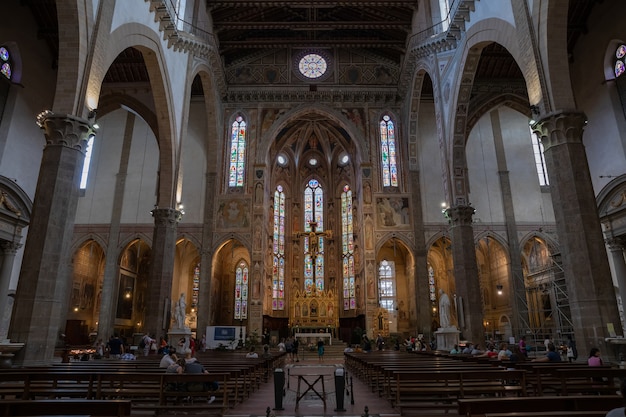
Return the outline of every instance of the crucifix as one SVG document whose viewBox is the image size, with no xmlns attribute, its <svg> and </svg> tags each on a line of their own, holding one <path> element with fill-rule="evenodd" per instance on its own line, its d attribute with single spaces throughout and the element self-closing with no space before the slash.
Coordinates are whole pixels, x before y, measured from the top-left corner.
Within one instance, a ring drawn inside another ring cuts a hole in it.
<svg viewBox="0 0 626 417">
<path fill-rule="evenodd" d="M 319 224 L 315 221 L 310 221 L 309 223 L 310 231 L 306 232 L 300 232 L 296 233 L 297 237 L 308 237 L 308 244 L 307 251 L 304 253 L 312 257 L 311 258 L 313 269 L 313 287 L 317 289 L 316 282 L 316 276 L 317 258 L 320 253 L 319 242 L 320 237 L 327 237 L 332 240 L 332 231 L 328 230 L 321 232 L 316 232 L 317 224 Z"/>
<path fill-rule="evenodd" d="M 306 236 L 309 238 L 308 245 L 308 250 L 307 254 L 311 256 L 314 262 L 319 254 L 319 237 L 327 237 L 332 240 L 332 231 L 330 230 L 319 232 L 316 231 L 317 223 L 318 222 L 312 221 L 309 224 L 311 230 L 308 232 L 303 232 L 298 234 L 298 236 Z"/>
</svg>

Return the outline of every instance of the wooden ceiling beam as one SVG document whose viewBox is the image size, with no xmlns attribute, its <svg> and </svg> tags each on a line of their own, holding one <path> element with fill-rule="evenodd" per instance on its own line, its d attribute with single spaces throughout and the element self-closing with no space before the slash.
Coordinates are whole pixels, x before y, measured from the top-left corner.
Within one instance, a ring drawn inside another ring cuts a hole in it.
<svg viewBox="0 0 626 417">
<path fill-rule="evenodd" d="M 392 48 L 404 52 L 405 48 L 405 42 L 392 40 L 360 39 L 340 39 L 324 40 L 314 39 L 310 40 L 306 39 L 281 39 L 279 43 L 276 39 L 258 40 L 252 40 L 248 39 L 243 41 L 220 41 L 220 48 L 237 49 L 248 49 L 265 48 L 270 49 L 279 48 L 285 45 L 294 45 L 307 47 L 340 46 L 346 48 L 354 47 L 371 49 L 384 48 Z"/>
<path fill-rule="evenodd" d="M 339 30 L 402 30 L 409 33 L 411 29 L 410 23 L 406 23 L 400 22 L 396 23 L 390 22 L 346 21 L 337 22 L 329 21 L 323 22 L 319 21 L 315 22 L 246 22 L 221 21 L 217 21 L 213 23 L 217 32 L 223 29 L 234 30 L 287 30 L 316 31 Z"/>
<path fill-rule="evenodd" d="M 418 7 L 418 0 L 349 0 L 345 1 L 309 0 L 206 0 L 206 6 L 210 9 L 228 7 L 271 7 L 310 8 L 325 8 L 348 7 L 402 7 L 416 10 Z"/>
</svg>

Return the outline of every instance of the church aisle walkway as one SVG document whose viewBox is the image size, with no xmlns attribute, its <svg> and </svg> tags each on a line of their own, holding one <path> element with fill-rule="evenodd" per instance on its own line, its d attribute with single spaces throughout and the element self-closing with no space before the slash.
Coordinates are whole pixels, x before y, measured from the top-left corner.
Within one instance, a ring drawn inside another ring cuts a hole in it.
<svg viewBox="0 0 626 417">
<path fill-rule="evenodd" d="M 348 373 L 346 379 L 347 386 L 352 378 L 353 390 L 344 390 L 344 411 L 337 411 L 334 372 L 337 364 L 343 365 L 343 360 L 327 358 L 322 364 L 315 357 L 295 363 L 289 363 L 284 367 L 286 392 L 282 401 L 283 410 L 274 410 L 275 405 L 274 384 L 273 378 L 268 382 L 263 384 L 259 390 L 252 394 L 250 398 L 225 413 L 226 417 L 238 417 L 267 416 L 267 407 L 270 407 L 270 414 L 276 416 L 360 416 L 364 414 L 365 407 L 368 407 L 368 414 L 374 416 L 399 416 L 398 411 L 393 408 L 390 403 L 372 392 L 368 387 L 355 377 Z M 326 410 L 322 401 L 312 390 L 303 395 L 307 388 L 307 380 L 317 392 L 322 393 L 320 376 L 323 377 L 326 401 Z M 296 402 L 298 382 L 301 377 L 301 398 L 296 411 Z M 355 404 L 350 404 L 352 396 Z"/>
</svg>

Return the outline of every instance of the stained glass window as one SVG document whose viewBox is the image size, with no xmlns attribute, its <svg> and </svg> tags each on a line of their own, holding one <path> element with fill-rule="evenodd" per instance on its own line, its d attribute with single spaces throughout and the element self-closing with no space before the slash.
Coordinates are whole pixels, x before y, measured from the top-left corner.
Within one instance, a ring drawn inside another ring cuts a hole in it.
<svg viewBox="0 0 626 417">
<path fill-rule="evenodd" d="M 317 242 L 312 242 L 309 236 L 305 236 L 304 243 L 304 288 L 306 293 L 312 293 L 314 286 L 320 291 L 324 290 L 324 237 L 317 235 Z M 323 206 L 324 208 L 323 190 L 317 179 L 311 179 L 308 183 L 304 191 L 304 229 L 308 234 L 312 231 L 316 231 L 316 233 L 322 233 L 324 229 Z"/>
<path fill-rule="evenodd" d="M 192 303 L 191 307 L 193 308 L 197 308 L 199 296 L 200 269 L 200 263 L 197 263 L 195 267 L 194 266 L 194 271 L 192 281 Z"/>
<path fill-rule="evenodd" d="M 306 55 L 302 57 L 299 63 L 299 70 L 301 74 L 308 78 L 313 79 L 318 78 L 325 74 L 327 67 L 327 62 L 323 57 L 318 54 L 311 53 Z"/>
<path fill-rule="evenodd" d="M 435 277 L 434 270 L 430 264 L 428 266 L 429 289 L 429 298 L 431 302 L 435 302 L 437 297 L 436 298 L 436 294 Z"/>
<path fill-rule="evenodd" d="M 343 288 L 343 294 L 344 310 L 352 310 L 356 309 L 355 285 L 354 239 L 353 230 L 353 221 L 352 192 L 349 185 L 345 185 L 341 197 L 342 234 L 342 266 Z"/>
<path fill-rule="evenodd" d="M 11 55 L 9 51 L 6 47 L 2 46 L 0 49 L 0 73 L 6 78 L 10 80 L 12 79 L 12 60 Z"/>
<path fill-rule="evenodd" d="M 616 78 L 622 76 L 626 70 L 626 45 L 622 44 L 616 49 L 615 56 L 615 61 L 614 70 Z"/>
<path fill-rule="evenodd" d="M 273 230 L 273 245 L 272 294 L 272 310 L 284 310 L 285 306 L 285 195 L 282 186 L 278 185 L 274 194 L 274 207 Z"/>
<path fill-rule="evenodd" d="M 396 154 L 396 149 L 395 130 L 394 123 L 388 115 L 384 115 L 380 123 L 381 151 L 382 164 L 383 186 L 388 187 L 398 187 L 398 178 Z"/>
<path fill-rule="evenodd" d="M 235 311 L 234 318 L 237 320 L 247 319 L 248 307 L 248 284 L 249 272 L 248 265 L 242 260 L 237 267 L 235 275 Z"/>
<path fill-rule="evenodd" d="M 231 127 L 230 167 L 229 168 L 229 187 L 243 187 L 244 183 L 245 158 L 246 136 L 246 123 L 241 116 L 237 116 Z"/>
<path fill-rule="evenodd" d="M 395 265 L 393 261 L 383 260 L 379 267 L 379 276 L 378 283 L 379 303 L 380 307 L 387 309 L 390 312 L 395 312 L 396 295 L 395 284 Z"/>
</svg>

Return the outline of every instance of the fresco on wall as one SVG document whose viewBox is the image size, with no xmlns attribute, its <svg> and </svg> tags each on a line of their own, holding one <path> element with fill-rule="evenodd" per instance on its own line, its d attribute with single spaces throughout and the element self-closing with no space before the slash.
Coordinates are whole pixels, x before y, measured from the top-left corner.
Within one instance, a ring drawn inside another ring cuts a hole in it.
<svg viewBox="0 0 626 417">
<path fill-rule="evenodd" d="M 217 229 L 246 228 L 250 226 L 248 203 L 246 200 L 236 199 L 230 199 L 220 202 L 217 215 Z"/>
<path fill-rule="evenodd" d="M 377 227 L 410 227 L 410 220 L 409 199 L 405 197 L 378 197 L 376 199 Z"/>
</svg>

